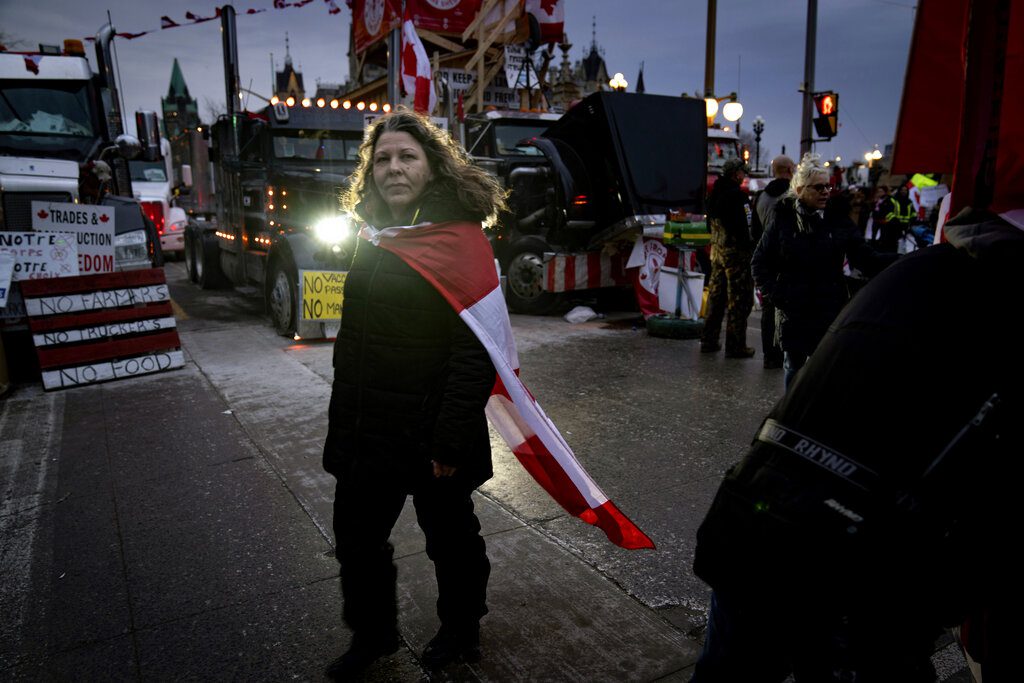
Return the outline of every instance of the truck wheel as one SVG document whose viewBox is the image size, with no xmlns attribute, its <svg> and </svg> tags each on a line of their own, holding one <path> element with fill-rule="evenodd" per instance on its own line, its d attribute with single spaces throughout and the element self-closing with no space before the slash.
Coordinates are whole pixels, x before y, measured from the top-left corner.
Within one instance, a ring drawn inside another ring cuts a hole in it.
<svg viewBox="0 0 1024 683">
<path fill-rule="evenodd" d="M 277 260 L 272 267 L 266 297 L 266 305 L 276 332 L 284 337 L 293 337 L 296 331 L 297 287 L 297 276 L 292 276 L 290 269 Z"/>
<path fill-rule="evenodd" d="M 196 274 L 196 280 L 202 289 L 215 289 L 220 287 L 224 284 L 225 280 L 220 268 L 219 257 L 219 247 L 214 236 L 201 234 L 195 234 L 194 246 L 195 256 L 194 263 Z"/>
<path fill-rule="evenodd" d="M 196 247 L 196 238 L 194 230 L 189 229 L 186 233 L 185 238 L 184 251 L 184 255 L 186 270 L 190 281 L 194 283 L 198 283 Z"/>
<path fill-rule="evenodd" d="M 547 314 L 556 307 L 560 300 L 560 296 L 543 290 L 544 276 L 543 252 L 549 249 L 544 243 L 538 240 L 523 240 L 512 247 L 504 268 L 506 279 L 506 299 L 510 308 L 514 312 L 537 315 Z"/>
</svg>

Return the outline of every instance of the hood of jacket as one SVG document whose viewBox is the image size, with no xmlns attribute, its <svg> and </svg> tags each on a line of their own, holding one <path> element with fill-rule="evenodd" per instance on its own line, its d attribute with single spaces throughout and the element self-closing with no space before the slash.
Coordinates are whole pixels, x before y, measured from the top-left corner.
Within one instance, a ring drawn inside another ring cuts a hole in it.
<svg viewBox="0 0 1024 683">
<path fill-rule="evenodd" d="M 777 178 L 773 180 L 765 187 L 764 192 L 769 196 L 773 198 L 777 198 L 783 195 L 790 186 L 790 179 Z"/>
<path fill-rule="evenodd" d="M 962 248 L 975 258 L 985 258 L 995 253 L 1007 251 L 1019 252 L 1024 249 L 1024 231 L 995 214 L 974 210 L 968 207 L 963 210 L 942 228 L 946 241 L 958 248 Z"/>
</svg>

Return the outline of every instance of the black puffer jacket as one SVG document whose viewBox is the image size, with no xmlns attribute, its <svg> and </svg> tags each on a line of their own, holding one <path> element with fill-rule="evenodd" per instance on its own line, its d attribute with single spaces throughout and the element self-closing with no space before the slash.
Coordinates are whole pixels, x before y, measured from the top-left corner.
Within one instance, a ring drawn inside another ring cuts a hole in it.
<svg viewBox="0 0 1024 683">
<path fill-rule="evenodd" d="M 834 216 L 826 219 L 806 207 L 794 197 L 784 197 L 775 206 L 752 258 L 752 268 L 755 284 L 777 309 L 781 324 L 778 331 L 780 344 L 784 350 L 811 353 L 849 298 L 843 273 L 844 259 L 849 258 L 851 265 L 868 274 L 875 274 L 895 259 L 895 254 L 878 254 L 864 242 L 849 218 Z"/>
<path fill-rule="evenodd" d="M 495 380 L 495 371 L 485 348 L 431 284 L 393 253 L 360 239 L 345 284 L 341 327 L 334 349 L 335 378 L 329 411 L 329 430 L 324 453 L 324 469 L 337 476 L 385 477 L 407 482 L 430 471 L 431 459 L 457 467 L 456 477 L 476 487 L 492 476 L 489 439 L 484 409 Z M 453 209 L 454 202 L 425 199 L 418 221 L 480 220 Z"/>
</svg>

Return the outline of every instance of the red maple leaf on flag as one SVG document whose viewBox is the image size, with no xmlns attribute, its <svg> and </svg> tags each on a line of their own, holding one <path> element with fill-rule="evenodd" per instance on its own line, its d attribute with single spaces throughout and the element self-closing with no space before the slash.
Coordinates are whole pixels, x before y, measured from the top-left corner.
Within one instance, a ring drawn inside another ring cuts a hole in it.
<svg viewBox="0 0 1024 683">
<path fill-rule="evenodd" d="M 99 220 L 103 223 L 109 222 L 109 218 L 107 214 L 102 214 L 100 215 Z"/>
<path fill-rule="evenodd" d="M 37 214 L 37 215 L 41 220 L 45 220 L 49 215 L 49 214 L 45 209 L 41 209 Z"/>
<path fill-rule="evenodd" d="M 542 8 L 549 16 L 553 15 L 555 8 L 560 0 L 540 0 L 540 4 Z"/>
</svg>

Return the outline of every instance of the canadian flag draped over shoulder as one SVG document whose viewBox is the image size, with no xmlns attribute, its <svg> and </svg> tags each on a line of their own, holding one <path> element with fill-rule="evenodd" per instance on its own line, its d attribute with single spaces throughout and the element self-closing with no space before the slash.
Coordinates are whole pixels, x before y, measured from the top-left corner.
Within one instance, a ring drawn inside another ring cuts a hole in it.
<svg viewBox="0 0 1024 683">
<path fill-rule="evenodd" d="M 417 34 L 409 8 L 407 6 L 402 26 L 401 73 L 402 81 L 405 91 L 414 96 L 414 109 L 419 112 L 430 114 L 436 106 L 437 98 L 431 80 L 430 62 L 425 49 Z"/>
<path fill-rule="evenodd" d="M 568 512 L 602 529 L 613 543 L 627 549 L 655 548 L 653 542 L 615 506 L 585 471 L 557 429 L 519 378 L 519 363 L 507 310 L 493 263 L 490 246 L 477 223 L 447 222 L 380 229 L 365 226 L 360 232 L 360 237 L 396 254 L 437 289 L 484 345 L 497 371 L 496 382 L 486 408 L 488 418 L 532 477 Z"/>
</svg>

